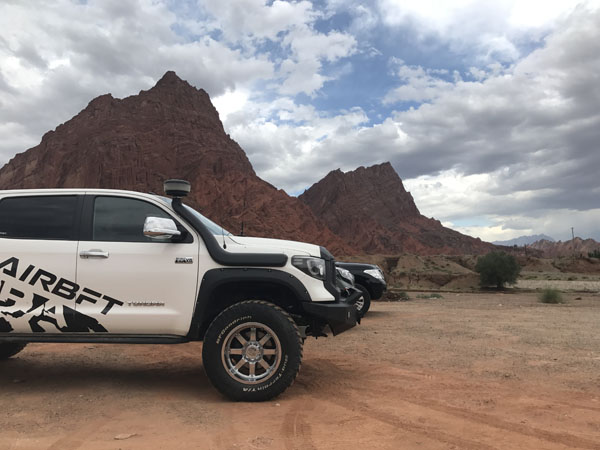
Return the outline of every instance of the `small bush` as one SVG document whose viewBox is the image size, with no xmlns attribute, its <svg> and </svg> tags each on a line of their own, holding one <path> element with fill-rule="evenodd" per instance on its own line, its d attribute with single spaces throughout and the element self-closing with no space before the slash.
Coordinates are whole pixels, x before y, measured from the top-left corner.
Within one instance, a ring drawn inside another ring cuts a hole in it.
<svg viewBox="0 0 600 450">
<path fill-rule="evenodd" d="M 411 300 L 408 294 L 404 291 L 401 291 L 397 293 L 399 299 L 403 301 Z"/>
<path fill-rule="evenodd" d="M 542 303 L 555 304 L 564 303 L 564 298 L 563 300 L 562 294 L 559 290 L 552 288 L 546 288 L 541 291 L 539 298 Z"/>
<path fill-rule="evenodd" d="M 440 294 L 435 293 L 431 293 L 429 294 L 420 294 L 416 296 L 417 298 L 422 299 L 440 299 L 444 297 Z"/>
<path fill-rule="evenodd" d="M 406 301 L 410 300 L 410 298 L 408 294 L 404 291 L 400 291 L 392 290 L 391 289 L 387 291 L 382 299 L 384 301 L 388 301 L 392 302 L 397 301 Z"/>
<path fill-rule="evenodd" d="M 600 251 L 599 249 L 595 249 L 593 252 L 589 252 L 588 255 L 591 258 L 599 258 L 600 260 Z"/>
<path fill-rule="evenodd" d="M 515 284 L 521 268 L 517 262 L 515 257 L 504 252 L 491 252 L 486 255 L 478 258 L 475 269 L 480 275 L 480 286 L 494 286 L 499 290 L 503 288 L 505 284 Z"/>
</svg>

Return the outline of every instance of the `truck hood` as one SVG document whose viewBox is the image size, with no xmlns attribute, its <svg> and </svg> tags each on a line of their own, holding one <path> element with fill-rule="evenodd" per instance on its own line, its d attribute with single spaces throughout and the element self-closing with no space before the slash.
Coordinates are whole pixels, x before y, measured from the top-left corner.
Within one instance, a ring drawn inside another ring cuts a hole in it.
<svg viewBox="0 0 600 450">
<path fill-rule="evenodd" d="M 227 251 L 235 252 L 262 253 L 285 253 L 291 255 L 303 254 L 317 257 L 321 256 L 320 246 L 312 244 L 294 241 L 265 238 L 261 238 L 241 236 L 236 236 L 228 235 L 225 240 L 227 247 Z M 215 236 L 220 243 L 223 238 L 222 236 Z"/>
</svg>

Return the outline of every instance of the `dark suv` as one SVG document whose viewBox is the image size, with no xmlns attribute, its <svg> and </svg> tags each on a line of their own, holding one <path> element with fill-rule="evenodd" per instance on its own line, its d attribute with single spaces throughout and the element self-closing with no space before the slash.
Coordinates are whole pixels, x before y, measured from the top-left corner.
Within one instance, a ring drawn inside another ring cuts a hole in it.
<svg viewBox="0 0 600 450">
<path fill-rule="evenodd" d="M 387 286 L 383 272 L 379 266 L 371 264 L 361 263 L 336 262 L 336 266 L 347 270 L 354 276 L 355 287 L 361 290 L 363 294 L 356 302 L 357 312 L 360 317 L 364 317 L 368 310 L 372 299 L 376 300 L 382 297 L 387 288 Z"/>
</svg>

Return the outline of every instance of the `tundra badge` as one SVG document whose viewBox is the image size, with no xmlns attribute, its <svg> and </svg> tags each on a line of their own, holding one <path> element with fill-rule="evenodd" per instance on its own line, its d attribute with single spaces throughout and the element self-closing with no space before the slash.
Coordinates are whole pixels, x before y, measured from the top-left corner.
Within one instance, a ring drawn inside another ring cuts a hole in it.
<svg viewBox="0 0 600 450">
<path fill-rule="evenodd" d="M 178 264 L 193 264 L 193 258 L 191 257 L 176 257 L 175 259 L 175 263 Z"/>
</svg>

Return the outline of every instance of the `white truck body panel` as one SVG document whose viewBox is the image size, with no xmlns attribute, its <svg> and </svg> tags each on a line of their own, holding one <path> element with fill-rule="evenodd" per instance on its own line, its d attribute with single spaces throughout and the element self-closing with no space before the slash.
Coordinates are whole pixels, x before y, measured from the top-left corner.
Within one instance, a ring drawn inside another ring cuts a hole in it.
<svg viewBox="0 0 600 450">
<path fill-rule="evenodd" d="M 63 305 L 75 309 L 75 301 L 69 301 L 52 293 L 58 280 L 63 279 L 74 281 L 76 273 L 76 241 L 46 241 L 22 239 L 18 240 L 0 238 L 0 263 L 6 263 L 0 269 L 0 302 L 6 302 L 1 308 L 0 318 L 10 322 L 14 332 L 32 332 L 29 320 L 34 316 L 42 316 L 50 320 L 55 319 L 57 324 L 43 320 L 38 322 L 38 326 L 45 332 L 54 333 L 61 331 L 56 327 L 64 327 Z M 49 300 L 41 304 L 40 297 L 34 304 L 35 296 L 43 297 Z M 19 317 L 18 310 L 27 313 Z M 5 304 L 14 302 L 11 306 Z"/>
<path fill-rule="evenodd" d="M 120 334 L 159 334 L 185 336 L 189 330 L 203 276 L 206 271 L 224 267 L 212 260 L 201 238 L 195 230 L 173 211 L 170 204 L 155 195 L 129 191 L 94 189 L 41 189 L 31 190 L 0 191 L 0 201 L 4 196 L 77 195 L 94 195 L 131 198 L 146 201 L 162 209 L 184 226 L 193 237 L 193 243 L 147 242 L 115 242 L 13 239 L 0 237 L 0 263 L 12 257 L 17 257 L 16 277 L 11 276 L 13 268 L 11 263 L 0 269 L 0 302 L 11 303 L 11 288 L 24 295 L 15 299 L 13 306 L 1 306 L 1 313 L 9 318 L 15 332 L 32 332 L 30 320 L 34 313 L 43 318 L 37 322 L 38 331 L 50 333 L 78 331 L 77 327 L 69 329 L 64 322 L 64 307 L 72 309 L 90 319 L 88 325 L 97 330 Z M 298 255 L 320 257 L 320 248 L 316 245 L 294 241 L 226 235 L 215 235 L 216 241 L 225 243 L 225 251 L 236 253 L 284 253 L 289 257 L 286 266 L 268 269 L 288 272 L 302 282 L 314 302 L 327 302 L 335 299 L 325 287 L 323 282 L 304 273 L 291 264 L 292 257 Z M 46 286 L 38 280 L 31 285 L 32 274 L 39 268 L 55 276 L 54 282 Z M 77 288 L 67 284 L 58 297 L 51 292 L 61 278 L 76 284 Z M 80 254 L 91 249 L 109 254 L 107 258 L 82 258 Z M 48 301 L 36 308 L 32 302 L 35 295 L 48 297 Z M 19 276 L 30 265 L 35 266 L 30 275 L 20 282 Z M 11 317 L 11 312 L 31 310 L 20 317 Z M 192 263 L 176 264 L 176 258 L 189 258 Z"/>
</svg>

